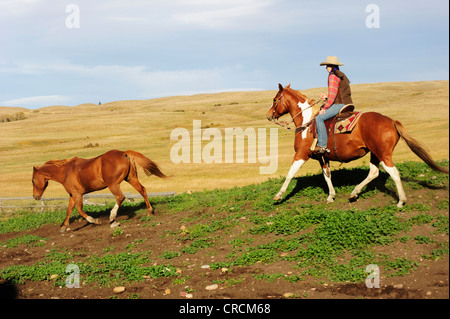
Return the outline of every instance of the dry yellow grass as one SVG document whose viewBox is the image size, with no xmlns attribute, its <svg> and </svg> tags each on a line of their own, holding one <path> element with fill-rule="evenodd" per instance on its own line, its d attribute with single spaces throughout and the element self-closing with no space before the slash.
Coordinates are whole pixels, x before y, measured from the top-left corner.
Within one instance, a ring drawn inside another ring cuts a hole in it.
<svg viewBox="0 0 450 319">
<path fill-rule="evenodd" d="M 285 176 L 293 158 L 293 133 L 280 128 L 278 134 L 278 170 L 272 175 L 259 175 L 260 163 L 250 164 L 246 161 L 242 164 L 183 164 L 173 164 L 170 158 L 170 149 L 176 142 L 170 140 L 170 132 L 177 127 L 186 128 L 192 136 L 192 120 L 201 120 L 203 127 L 218 127 L 223 134 L 225 128 L 241 127 L 268 128 L 277 127 L 265 119 L 265 114 L 275 94 L 276 90 L 257 92 L 239 92 L 171 97 L 147 100 L 119 101 L 101 105 L 85 104 L 74 107 L 54 106 L 26 112 L 27 119 L 19 121 L 0 124 L 0 196 L 31 196 L 32 190 L 31 181 L 32 167 L 53 159 L 80 157 L 88 158 L 97 156 L 111 149 L 132 149 L 140 152 L 157 162 L 165 173 L 174 176 L 165 180 L 140 174 L 140 179 L 149 192 L 172 191 L 180 192 L 219 188 L 226 188 L 260 182 L 270 177 Z M 411 135 L 425 144 L 435 160 L 449 159 L 449 81 L 431 81 L 425 82 L 377 83 L 352 85 L 354 102 L 358 111 L 376 111 L 401 121 Z M 408 148 L 402 140 L 394 152 L 394 161 L 419 160 Z M 61 185 L 51 182 L 45 197 L 66 196 L 66 192 Z M 319 172 L 320 168 L 316 161 L 310 161 L 300 170 L 299 175 Z M 326 88 L 316 88 L 301 91 L 309 97 L 317 98 Z M 369 156 L 359 160 L 343 166 L 348 167 L 368 164 Z M 128 183 L 122 183 L 123 192 L 136 192 Z M 332 163 L 332 168 L 338 168 L 340 163 Z M 97 143 L 98 147 L 86 147 Z M 209 141 L 203 141 L 203 147 Z"/>
</svg>

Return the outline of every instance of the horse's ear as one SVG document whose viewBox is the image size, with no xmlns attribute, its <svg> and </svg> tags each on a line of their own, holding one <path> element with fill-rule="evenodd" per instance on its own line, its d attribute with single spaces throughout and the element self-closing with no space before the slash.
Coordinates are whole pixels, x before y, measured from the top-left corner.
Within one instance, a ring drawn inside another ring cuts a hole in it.
<svg viewBox="0 0 450 319">
<path fill-rule="evenodd" d="M 287 87 L 285 88 L 290 88 L 290 82 Z"/>
<path fill-rule="evenodd" d="M 279 82 L 279 91 L 282 92 L 283 91 L 283 87 Z"/>
<path fill-rule="evenodd" d="M 37 167 L 35 166 L 33 166 L 33 172 L 36 172 L 37 171 Z"/>
</svg>

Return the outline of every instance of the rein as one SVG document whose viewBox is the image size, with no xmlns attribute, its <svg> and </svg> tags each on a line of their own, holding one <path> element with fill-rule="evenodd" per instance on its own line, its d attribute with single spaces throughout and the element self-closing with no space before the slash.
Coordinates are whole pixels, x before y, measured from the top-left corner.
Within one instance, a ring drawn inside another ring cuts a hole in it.
<svg viewBox="0 0 450 319">
<path fill-rule="evenodd" d="M 301 114 L 308 109 L 319 103 L 323 99 L 320 99 L 314 103 L 310 105 L 304 109 L 302 109 L 294 116 L 292 118 L 291 122 L 283 121 L 277 121 L 273 116 L 275 113 L 279 103 L 284 95 L 281 95 L 277 102 L 277 104 L 274 108 L 274 110 L 272 116 L 272 122 L 288 130 L 292 129 L 289 125 L 294 122 L 295 118 Z M 295 133 L 298 133 L 303 131 L 308 127 L 311 125 L 315 118 L 312 118 L 309 122 L 295 128 Z"/>
</svg>

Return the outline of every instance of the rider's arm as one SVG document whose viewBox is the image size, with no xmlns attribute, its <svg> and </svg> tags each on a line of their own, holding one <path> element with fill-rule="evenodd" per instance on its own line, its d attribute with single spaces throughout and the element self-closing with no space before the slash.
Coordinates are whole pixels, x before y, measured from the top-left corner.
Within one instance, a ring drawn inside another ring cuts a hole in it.
<svg viewBox="0 0 450 319">
<path fill-rule="evenodd" d="M 325 110 L 329 108 L 334 102 L 338 91 L 340 80 L 340 78 L 333 74 L 331 74 L 330 73 L 329 78 L 328 95 L 326 103 L 323 108 Z"/>
</svg>

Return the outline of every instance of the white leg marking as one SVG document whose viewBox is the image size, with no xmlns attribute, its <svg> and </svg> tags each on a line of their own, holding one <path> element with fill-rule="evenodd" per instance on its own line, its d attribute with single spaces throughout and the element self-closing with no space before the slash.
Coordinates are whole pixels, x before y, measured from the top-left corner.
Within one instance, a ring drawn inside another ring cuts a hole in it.
<svg viewBox="0 0 450 319">
<path fill-rule="evenodd" d="M 119 205 L 116 203 L 112 210 L 111 209 L 110 216 L 110 222 L 114 221 L 117 215 L 117 210 L 118 212 Z"/>
<path fill-rule="evenodd" d="M 358 184 L 352 192 L 350 196 L 350 198 L 356 198 L 365 186 L 379 175 L 379 168 L 375 165 L 371 163 L 370 164 L 370 168 L 369 173 L 365 180 L 364 180 L 359 184 Z"/>
<path fill-rule="evenodd" d="M 399 201 L 397 205 L 399 207 L 403 207 L 406 201 L 406 196 L 401 182 L 400 175 L 396 167 L 395 166 L 391 167 L 386 166 L 383 161 L 381 163 L 383 167 L 386 171 L 392 178 L 394 181 L 396 185 L 399 197 Z"/>
<path fill-rule="evenodd" d="M 335 190 L 332 183 L 331 178 L 331 172 L 328 166 L 327 168 L 323 169 L 323 173 L 324 177 L 329 189 L 329 195 L 327 199 L 327 203 L 329 203 L 334 202 L 335 194 Z"/>
<path fill-rule="evenodd" d="M 87 219 L 88 222 L 91 223 L 96 224 L 100 224 L 100 220 L 99 222 L 98 218 L 94 218 L 90 216 L 88 216 Z"/>
<path fill-rule="evenodd" d="M 274 199 L 277 200 L 281 199 L 282 197 L 285 193 L 290 182 L 295 175 L 299 170 L 301 167 L 305 162 L 304 160 L 297 160 L 299 161 L 294 161 L 286 177 L 286 179 L 279 192 L 275 197 Z"/>
</svg>

